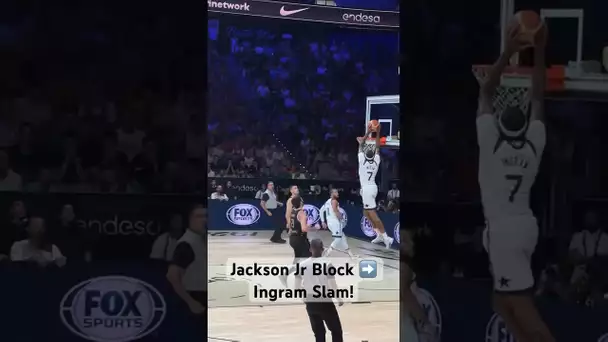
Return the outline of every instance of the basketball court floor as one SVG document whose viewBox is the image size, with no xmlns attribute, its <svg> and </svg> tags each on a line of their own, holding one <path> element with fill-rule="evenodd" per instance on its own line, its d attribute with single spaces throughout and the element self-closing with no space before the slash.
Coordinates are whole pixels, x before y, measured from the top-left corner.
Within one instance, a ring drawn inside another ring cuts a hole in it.
<svg viewBox="0 0 608 342">
<path fill-rule="evenodd" d="M 243 342 L 309 342 L 314 340 L 304 305 L 280 303 L 264 305 L 249 302 L 248 282 L 232 280 L 226 273 L 226 263 L 229 258 L 256 258 L 293 257 L 293 251 L 288 244 L 280 245 L 269 243 L 272 231 L 256 231 L 257 235 L 249 236 L 235 236 L 229 234 L 213 234 L 208 241 L 209 308 L 208 313 L 208 341 Z M 377 282 L 367 282 L 360 287 L 358 303 L 346 303 L 338 309 L 344 332 L 344 341 L 349 342 L 396 342 L 399 338 L 399 255 L 397 250 L 388 250 L 381 246 L 348 237 L 349 246 L 356 255 L 380 258 L 384 260 L 384 280 Z M 309 238 L 321 238 L 327 246 L 333 239 L 328 231 L 309 232 Z M 329 331 L 326 339 L 331 340 Z"/>
</svg>

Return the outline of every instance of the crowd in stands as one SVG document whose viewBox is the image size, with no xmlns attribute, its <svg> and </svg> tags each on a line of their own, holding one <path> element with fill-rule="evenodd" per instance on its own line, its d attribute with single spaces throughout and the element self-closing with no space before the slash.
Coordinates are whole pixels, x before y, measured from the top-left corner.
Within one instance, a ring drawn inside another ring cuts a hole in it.
<svg viewBox="0 0 608 342">
<path fill-rule="evenodd" d="M 206 140 L 203 114 L 193 97 L 201 94 L 180 94 L 180 98 L 173 101 L 162 99 L 151 93 L 139 98 L 122 101 L 87 104 L 79 103 L 64 107 L 55 106 L 33 94 L 26 94 L 22 97 L 3 99 L 3 106 L 7 114 L 0 118 L 0 128 L 2 132 L 0 140 L 0 191 L 106 193 L 192 192 L 205 177 Z"/>
<path fill-rule="evenodd" d="M 162 10 L 167 16 L 159 19 L 155 7 L 143 13 L 134 5 L 122 5 L 119 10 L 93 1 L 65 12 L 51 10 L 34 12 L 19 7 L 10 21 L 3 19 L 0 40 L 3 57 L 0 69 L 3 75 L 0 84 L 0 191 L 53 192 L 189 192 L 196 191 L 198 181 L 206 176 L 206 166 L 202 160 L 206 157 L 204 87 L 201 77 L 204 67 L 200 62 L 204 57 L 200 48 L 193 49 L 193 44 L 200 45 L 190 31 L 184 29 L 185 22 L 175 22 L 175 6 L 165 6 Z M 132 12 L 137 12 L 141 21 L 133 21 Z"/>
<path fill-rule="evenodd" d="M 209 40 L 214 72 L 221 73 L 218 84 L 211 84 L 218 96 L 210 95 L 213 103 L 208 118 L 212 137 L 208 175 L 223 177 L 263 177 L 337 179 L 356 179 L 356 137 L 363 135 L 360 128 L 364 125 L 366 96 L 393 94 L 398 93 L 397 56 L 397 33 L 390 32 L 350 30 L 324 26 L 266 21 L 261 25 L 258 19 L 220 18 L 221 30 L 217 40 Z"/>
</svg>

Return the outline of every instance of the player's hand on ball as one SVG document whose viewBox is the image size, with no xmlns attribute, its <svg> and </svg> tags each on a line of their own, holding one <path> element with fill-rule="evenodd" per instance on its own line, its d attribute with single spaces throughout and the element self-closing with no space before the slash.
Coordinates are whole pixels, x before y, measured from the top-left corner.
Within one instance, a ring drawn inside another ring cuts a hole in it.
<svg viewBox="0 0 608 342">
<path fill-rule="evenodd" d="M 202 314 L 205 310 L 204 306 L 200 303 L 197 301 L 193 301 L 188 304 L 188 305 L 192 313 L 197 314 Z"/>
<path fill-rule="evenodd" d="M 521 31 L 519 24 L 513 23 L 507 32 L 507 36 L 505 40 L 505 48 L 508 53 L 512 54 L 520 51 L 528 47 L 532 46 L 532 43 L 530 42 L 528 34 Z"/>
<path fill-rule="evenodd" d="M 547 37 L 547 28 L 545 23 L 542 23 L 540 27 L 534 36 L 534 46 L 537 48 L 544 49 L 546 45 Z"/>
</svg>

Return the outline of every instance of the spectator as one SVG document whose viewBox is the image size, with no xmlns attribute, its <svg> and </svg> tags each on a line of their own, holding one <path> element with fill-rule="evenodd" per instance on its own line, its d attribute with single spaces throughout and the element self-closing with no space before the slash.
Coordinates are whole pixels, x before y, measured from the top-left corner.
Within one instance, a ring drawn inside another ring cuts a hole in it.
<svg viewBox="0 0 608 342">
<path fill-rule="evenodd" d="M 577 302 L 588 304 L 603 297 L 603 287 L 608 284 L 608 273 L 606 269 L 608 266 L 608 235 L 602 231 L 597 213 L 593 211 L 587 211 L 584 217 L 584 226 L 582 231 L 573 234 L 569 248 L 570 261 L 575 266 L 570 280 Z"/>
<path fill-rule="evenodd" d="M 114 170 L 118 172 L 124 172 L 128 165 L 129 160 L 126 154 L 118 149 L 118 141 L 115 133 L 110 132 L 105 135 L 101 149 L 101 156 L 96 166 L 103 169 Z"/>
<path fill-rule="evenodd" d="M 232 183 L 229 179 L 226 183 L 226 187 L 225 192 L 226 196 L 230 199 L 236 199 L 236 194 L 238 193 L 238 189 L 234 188 Z"/>
<path fill-rule="evenodd" d="M 168 231 L 158 236 L 153 245 L 150 255 L 150 259 L 169 261 L 173 260 L 173 256 L 177 242 L 181 237 L 185 231 L 182 216 L 178 214 L 175 214 L 170 217 Z"/>
<path fill-rule="evenodd" d="M 220 185 L 216 187 L 216 191 L 215 192 L 211 194 L 210 199 L 213 200 L 227 201 L 229 200 L 228 196 L 224 193 L 223 187 Z"/>
<path fill-rule="evenodd" d="M 8 217 L 2 216 L 7 220 L 0 223 L 0 260 L 6 259 L 10 254 L 11 245 L 16 241 L 25 238 L 27 235 L 25 231 L 28 220 L 25 205 L 22 201 L 14 201 L 11 205 L 8 213 Z"/>
<path fill-rule="evenodd" d="M 207 153 L 207 136 L 205 133 L 205 125 L 201 120 L 200 115 L 193 115 L 188 126 L 188 130 L 186 134 L 186 152 L 188 159 L 200 160 L 205 158 Z"/>
<path fill-rule="evenodd" d="M 80 157 L 79 144 L 78 140 L 74 133 L 69 133 L 64 137 L 63 144 L 63 149 L 60 156 L 59 180 L 62 186 L 62 190 L 72 192 L 81 190 L 82 181 L 84 180 L 84 171 L 82 165 L 82 161 Z"/>
<path fill-rule="evenodd" d="M 39 162 L 41 158 L 37 155 L 32 136 L 32 126 L 28 123 L 21 124 L 21 126 L 17 135 L 17 139 L 16 144 L 11 147 L 9 151 L 9 158 L 15 171 L 29 179 L 32 175 L 39 167 Z"/>
<path fill-rule="evenodd" d="M 96 234 L 95 232 L 79 225 L 76 218 L 76 214 L 73 205 L 69 204 L 64 204 L 55 224 L 50 229 L 48 233 L 50 240 L 56 242 L 58 246 L 67 258 L 74 261 L 83 261 L 90 262 L 93 257 L 93 252 Z"/>
<path fill-rule="evenodd" d="M 141 152 L 146 133 L 140 130 L 135 127 L 133 116 L 129 114 L 122 116 L 121 124 L 116 133 L 118 146 L 118 150 L 125 154 L 130 161 Z"/>
<path fill-rule="evenodd" d="M 42 267 L 46 267 L 51 265 L 55 265 L 62 268 L 66 263 L 66 259 L 57 246 L 49 242 L 45 234 L 45 223 L 43 219 L 39 217 L 31 217 L 27 228 L 28 238 L 14 243 L 11 248 L 11 261 L 20 262 L 30 262 Z"/>
<path fill-rule="evenodd" d="M 31 182 L 24 184 L 24 191 L 34 193 L 47 193 L 56 189 L 53 186 L 53 171 L 49 168 L 44 167 L 39 170 L 38 176 Z"/>
<path fill-rule="evenodd" d="M 255 197 L 255 199 L 257 199 L 261 200 L 263 195 L 266 190 L 266 186 L 265 184 L 261 184 L 260 189 L 256 192 Z"/>
<path fill-rule="evenodd" d="M 189 191 L 187 183 L 185 179 L 183 170 L 184 166 L 174 161 L 165 163 L 164 168 L 160 176 L 160 191 L 164 193 L 181 193 Z"/>
<path fill-rule="evenodd" d="M 142 186 L 144 191 L 153 191 L 157 184 L 160 168 L 160 162 L 156 142 L 150 138 L 145 138 L 143 151 L 135 156 L 132 161 L 132 168 L 134 177 L 138 184 Z"/>
<path fill-rule="evenodd" d="M 125 187 L 119 181 L 118 176 L 118 172 L 116 169 L 108 167 L 109 168 L 103 168 L 100 173 L 96 188 L 96 192 L 103 193 L 121 193 L 125 191 Z"/>
<path fill-rule="evenodd" d="M 390 189 L 387 194 L 387 198 L 390 202 L 391 201 L 399 202 L 400 195 L 400 191 L 397 187 L 397 184 L 393 182 L 391 190 Z"/>
<path fill-rule="evenodd" d="M 20 200 L 15 200 L 11 205 L 9 212 L 8 222 L 3 225 L 3 229 L 6 241 L 6 242 L 11 244 L 17 240 L 23 239 L 27 236 L 26 232 L 26 228 L 28 224 L 29 220 L 27 208 L 24 202 Z"/>
<path fill-rule="evenodd" d="M 9 163 L 9 159 L 7 154 L 4 150 L 0 150 L 0 191 L 22 191 L 22 181 L 21 176 L 12 170 Z"/>
<path fill-rule="evenodd" d="M 597 256 L 608 256 L 608 234 L 604 233 L 601 228 L 597 213 L 593 211 L 586 212 L 584 217 L 583 228 L 580 232 L 574 233 L 571 239 L 569 249 L 570 260 L 576 265 L 584 264 Z"/>
</svg>

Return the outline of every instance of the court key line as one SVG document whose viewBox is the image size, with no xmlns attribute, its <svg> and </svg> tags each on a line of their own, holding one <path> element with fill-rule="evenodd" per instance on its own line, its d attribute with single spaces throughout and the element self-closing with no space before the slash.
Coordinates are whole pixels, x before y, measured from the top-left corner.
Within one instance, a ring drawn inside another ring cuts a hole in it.
<svg viewBox="0 0 608 342">
<path fill-rule="evenodd" d="M 224 341 L 227 342 L 239 342 L 241 341 L 235 340 L 222 338 L 212 337 L 208 337 L 208 340 Z"/>
</svg>

